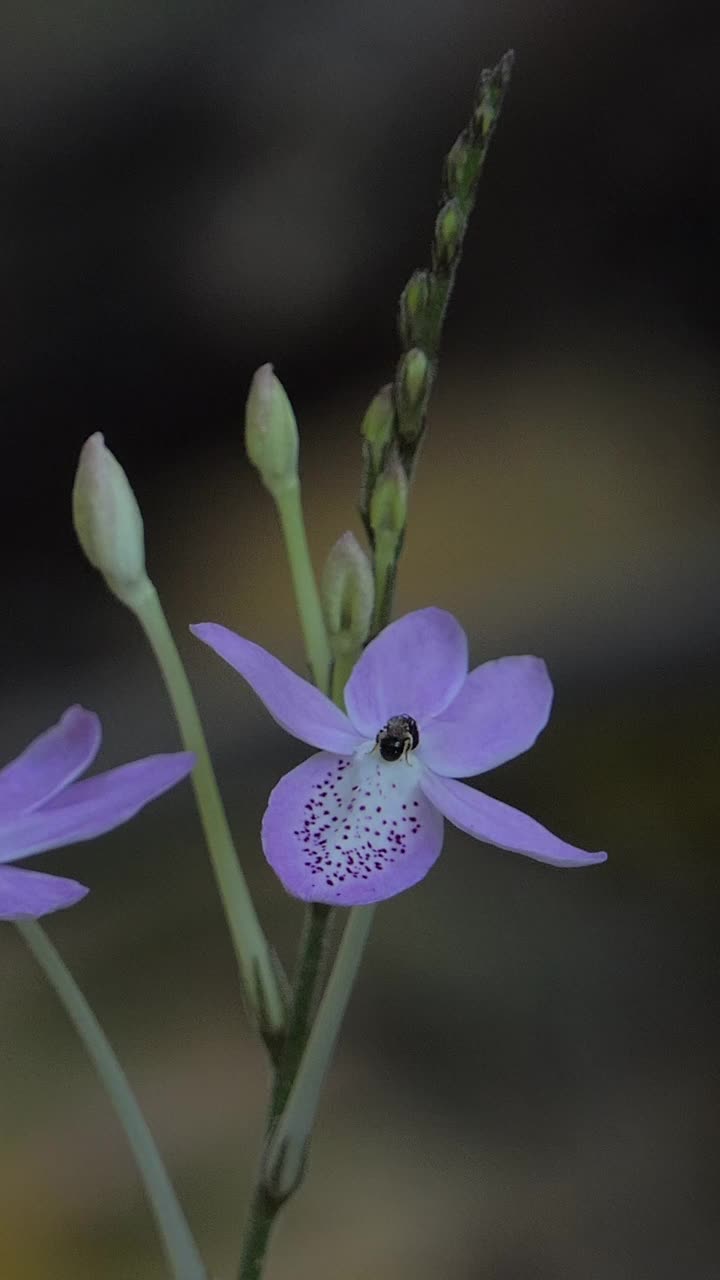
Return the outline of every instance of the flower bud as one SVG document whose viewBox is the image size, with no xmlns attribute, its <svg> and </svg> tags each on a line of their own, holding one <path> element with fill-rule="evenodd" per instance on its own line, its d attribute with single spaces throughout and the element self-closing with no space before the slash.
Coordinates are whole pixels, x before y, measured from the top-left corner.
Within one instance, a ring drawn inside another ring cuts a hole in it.
<svg viewBox="0 0 720 1280">
<path fill-rule="evenodd" d="M 89 562 L 102 573 L 108 586 L 121 601 L 131 607 L 151 588 L 145 569 L 143 522 L 139 507 L 124 470 L 104 443 L 103 435 L 98 431 L 88 439 L 81 450 L 72 496 L 74 526 L 81 546 Z"/>
<path fill-rule="evenodd" d="M 436 266 L 447 269 L 457 257 L 464 233 L 466 223 L 458 201 L 453 199 L 447 202 L 441 209 L 437 217 L 435 225 L 434 249 L 434 261 Z"/>
<path fill-rule="evenodd" d="M 412 347 L 418 342 L 422 342 L 428 325 L 428 310 L 431 294 L 432 277 L 427 270 L 417 270 L 411 276 L 402 293 L 399 304 L 399 322 L 401 339 L 406 347 Z"/>
<path fill-rule="evenodd" d="M 423 412 L 430 387 L 431 368 L 429 359 L 420 348 L 414 347 L 401 358 L 398 365 L 395 384 L 399 434 L 405 440 L 411 441 L 417 439 L 422 429 Z"/>
<path fill-rule="evenodd" d="M 446 157 L 445 166 L 445 183 L 450 196 L 459 196 L 466 199 L 470 192 L 476 179 L 480 161 L 479 154 L 467 132 L 463 131 L 456 140 Z"/>
<path fill-rule="evenodd" d="M 404 469 L 398 457 L 394 454 L 388 461 L 383 471 L 376 482 L 371 496 L 369 514 L 370 524 L 376 539 L 397 540 L 401 537 L 406 522 L 408 491 L 408 482 Z"/>
<path fill-rule="evenodd" d="M 323 607 L 330 646 L 334 653 L 360 651 L 369 633 L 374 605 L 374 586 L 373 573 L 368 557 L 352 532 L 348 531 L 341 536 L 330 551 L 323 571 L 321 587 Z"/>
<path fill-rule="evenodd" d="M 284 388 L 273 372 L 273 366 L 268 363 L 258 369 L 252 380 L 246 405 L 245 424 L 245 440 L 248 456 L 259 472 L 263 483 L 274 498 L 298 482 L 298 434 L 295 416 Z"/>
<path fill-rule="evenodd" d="M 361 432 L 369 454 L 369 460 L 374 474 L 381 469 L 387 450 L 393 438 L 395 415 L 392 384 L 386 384 L 374 397 L 367 410 L 361 426 Z"/>
</svg>

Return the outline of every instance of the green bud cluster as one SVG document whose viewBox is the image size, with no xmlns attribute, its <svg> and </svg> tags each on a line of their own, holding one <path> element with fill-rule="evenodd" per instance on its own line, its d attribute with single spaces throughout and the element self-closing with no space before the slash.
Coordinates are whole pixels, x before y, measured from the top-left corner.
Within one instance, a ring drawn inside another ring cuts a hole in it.
<svg viewBox="0 0 720 1280">
<path fill-rule="evenodd" d="M 454 283 L 480 175 L 509 82 L 514 56 L 511 51 L 493 68 L 482 72 L 468 124 L 453 144 L 445 160 L 439 213 L 436 217 L 431 248 L 431 267 L 414 270 L 401 294 L 398 312 L 398 326 L 403 349 L 392 385 L 384 387 L 373 400 L 362 423 L 363 469 L 360 509 L 375 554 L 376 604 L 375 626 L 383 624 L 386 613 L 396 566 L 389 558 L 392 545 L 397 557 L 402 544 L 407 502 L 407 490 L 424 432 L 428 404 L 434 381 L 445 314 Z"/>
</svg>

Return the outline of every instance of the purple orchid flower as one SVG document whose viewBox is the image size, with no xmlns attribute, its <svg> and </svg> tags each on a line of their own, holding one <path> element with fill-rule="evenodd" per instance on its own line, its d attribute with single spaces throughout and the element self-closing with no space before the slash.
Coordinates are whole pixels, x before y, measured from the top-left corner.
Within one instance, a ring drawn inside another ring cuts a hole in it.
<svg viewBox="0 0 720 1280">
<path fill-rule="evenodd" d="M 65 712 L 58 723 L 35 739 L 20 756 L 0 770 L 0 864 L 94 837 L 120 825 L 188 774 L 194 765 L 194 755 L 185 752 L 152 756 L 81 781 L 75 780 L 95 759 L 102 737 L 98 715 L 74 705 Z M 0 867 L 0 920 L 35 918 L 74 904 L 87 894 L 88 888 L 72 880 L 4 865 Z"/>
<path fill-rule="evenodd" d="M 426 875 L 442 851 L 444 818 L 481 841 L 557 866 L 581 866 L 603 862 L 607 854 L 585 852 L 562 841 L 526 815 L 454 779 L 488 771 L 530 748 L 548 720 L 553 690 L 544 662 L 532 656 L 508 657 L 483 664 L 468 674 L 468 639 L 455 617 L 441 609 L 427 608 L 409 614 L 388 626 L 362 653 L 345 687 L 346 715 L 322 693 L 260 647 L 217 624 L 201 624 L 190 629 L 246 678 L 278 724 L 296 737 L 322 750 L 285 775 L 272 791 L 262 825 L 264 854 L 288 891 L 299 899 L 345 906 L 376 903 L 411 887 Z"/>
</svg>

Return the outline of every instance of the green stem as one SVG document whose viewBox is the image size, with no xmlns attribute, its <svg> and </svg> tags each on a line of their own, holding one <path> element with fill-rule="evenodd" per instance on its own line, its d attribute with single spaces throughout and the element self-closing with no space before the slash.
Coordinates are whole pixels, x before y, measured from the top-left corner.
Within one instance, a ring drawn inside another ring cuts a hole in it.
<svg viewBox="0 0 720 1280">
<path fill-rule="evenodd" d="M 392 599 L 398 561 L 403 539 L 399 537 L 378 537 L 374 548 L 373 565 L 375 588 L 375 603 L 370 638 L 378 634 L 389 622 L 392 605 Z"/>
<path fill-rule="evenodd" d="M 331 692 L 332 699 L 341 710 L 345 710 L 344 697 L 344 690 L 351 673 L 360 655 L 360 651 L 354 648 L 346 652 L 340 651 L 336 653 L 333 664 Z"/>
<path fill-rule="evenodd" d="M 248 1231 L 244 1244 L 238 1276 L 238 1280 L 257 1280 L 261 1277 L 268 1248 L 271 1233 L 279 1207 L 265 1192 L 262 1186 L 257 1187 L 251 1207 Z"/>
<path fill-rule="evenodd" d="M 319 595 L 310 557 L 302 508 L 300 485 L 297 480 L 275 496 L 277 508 L 287 552 L 307 657 L 316 685 L 326 693 L 329 687 L 331 658 Z"/>
<path fill-rule="evenodd" d="M 283 1052 L 276 1070 L 266 1128 L 266 1142 L 285 1105 L 302 1057 L 308 1034 L 308 1030 L 324 974 L 324 966 L 333 914 L 328 905 L 314 903 L 307 906 L 287 1035 Z M 256 1280 L 260 1277 L 274 1220 L 281 1206 L 268 1193 L 263 1182 L 261 1168 L 248 1214 L 248 1223 L 239 1272 L 239 1280 Z"/>
<path fill-rule="evenodd" d="M 323 1082 L 333 1053 L 343 1018 L 370 931 L 375 907 L 351 909 L 331 975 L 288 1093 L 285 1108 L 278 1117 L 274 1095 L 261 1173 L 250 1210 L 248 1228 L 237 1280 L 260 1280 L 274 1222 L 285 1201 L 293 1194 L 302 1180 L 308 1144 L 314 1123 Z"/>
<path fill-rule="evenodd" d="M 276 1073 L 270 1109 L 269 1127 L 273 1125 L 285 1105 L 305 1047 L 309 1028 L 322 984 L 332 918 L 332 908 L 325 904 L 313 903 L 306 908 L 304 931 L 300 946 L 300 957 L 292 1001 L 286 1038 Z"/>
<path fill-rule="evenodd" d="M 203 729 L 188 679 L 155 588 L 151 585 L 134 609 L 156 657 L 174 709 L 184 746 L 195 753 L 197 762 L 191 776 L 198 809 L 236 954 L 247 1000 L 271 1054 L 277 1053 L 277 1045 L 285 1027 L 286 1012 L 275 960 L 261 927 L 236 852 L 211 761 Z"/>
<path fill-rule="evenodd" d="M 308 1143 L 315 1121 L 321 1090 L 368 938 L 374 915 L 375 907 L 356 907 L 351 910 L 338 953 L 285 1106 L 270 1137 L 264 1161 L 264 1176 L 266 1192 L 280 1205 L 295 1190 L 301 1179 Z"/>
<path fill-rule="evenodd" d="M 109 1042 L 90 1007 L 58 953 L 37 921 L 16 921 L 18 930 L 58 996 L 79 1035 L 121 1122 L 138 1167 L 158 1228 L 174 1280 L 207 1280 L 207 1273 L 153 1138 L 125 1075 Z"/>
</svg>

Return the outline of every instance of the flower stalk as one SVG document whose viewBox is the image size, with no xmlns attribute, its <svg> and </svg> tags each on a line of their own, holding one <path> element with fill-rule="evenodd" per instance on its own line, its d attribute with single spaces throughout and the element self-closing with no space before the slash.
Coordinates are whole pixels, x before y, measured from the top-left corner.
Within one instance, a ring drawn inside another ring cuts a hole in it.
<svg viewBox="0 0 720 1280">
<path fill-rule="evenodd" d="M 252 381 L 246 405 L 245 422 L 245 440 L 247 453 L 275 503 L 285 544 L 308 662 L 316 685 L 325 692 L 329 690 L 331 657 L 318 590 L 310 557 L 303 512 L 298 468 L 299 440 L 294 412 L 284 388 L 274 373 L 271 363 L 257 369 Z"/>
<path fill-rule="evenodd" d="M 288 559 L 307 658 L 316 685 L 325 692 L 329 690 L 331 657 L 318 590 L 309 551 L 302 505 L 300 483 L 297 479 L 294 484 L 289 486 L 276 496 L 275 501 Z"/>
<path fill-rule="evenodd" d="M 388 622 L 406 523 L 407 490 L 424 432 L 428 403 L 436 372 L 442 328 L 481 171 L 509 81 L 514 56 L 508 52 L 494 69 L 483 72 L 469 123 L 448 155 L 441 207 L 435 226 L 431 269 L 414 273 L 400 300 L 399 324 L 403 348 L 394 383 L 382 388 L 371 403 L 362 424 L 363 454 L 359 510 L 373 549 L 375 600 L 369 640 Z M 375 907 L 362 905 L 351 910 L 331 975 L 309 1035 L 307 1014 L 298 1007 L 299 989 L 290 1019 L 296 1045 L 305 1047 L 293 1069 L 294 1052 L 281 1061 L 274 1089 L 261 1172 L 251 1210 L 238 1280 L 260 1280 L 270 1236 L 279 1208 L 300 1184 L 321 1090 L 370 931 Z M 327 693 L 328 652 L 315 639 L 314 663 L 311 645 L 317 596 L 299 511 L 292 522 L 280 512 L 291 566 L 299 544 L 302 577 L 292 570 L 308 653 L 317 685 Z M 308 925 L 299 969 L 315 985 L 321 967 L 314 957 L 322 954 L 323 927 L 316 921 L 317 933 Z M 353 666 L 336 651 L 331 695 L 342 709 L 344 688 Z"/>
<path fill-rule="evenodd" d="M 81 991 L 57 951 L 36 920 L 16 921 L 18 930 L 58 996 L 77 1031 L 120 1120 L 141 1176 L 174 1280 L 208 1280 L 208 1275 L 154 1140 L 126 1077 L 109 1042 Z"/>
<path fill-rule="evenodd" d="M 155 655 L 173 707 L 183 743 L 195 753 L 197 762 L 191 778 L 202 825 L 238 962 L 244 991 L 251 1012 L 272 1056 L 276 1055 L 286 1026 L 286 1010 L 278 964 L 260 925 L 235 848 L 210 757 L 204 732 L 187 676 L 156 590 L 153 586 L 134 610 Z"/>
</svg>

